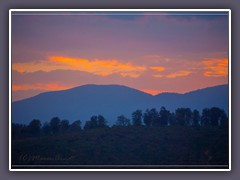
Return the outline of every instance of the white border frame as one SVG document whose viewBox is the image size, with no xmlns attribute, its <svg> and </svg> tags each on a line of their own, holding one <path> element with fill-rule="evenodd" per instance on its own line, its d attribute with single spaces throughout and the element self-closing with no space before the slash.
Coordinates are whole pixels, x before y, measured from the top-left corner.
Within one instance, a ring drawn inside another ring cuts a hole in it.
<svg viewBox="0 0 240 180">
<path fill-rule="evenodd" d="M 231 171 L 231 9 L 10 9 L 9 12 L 9 171 Z M 33 11 L 42 12 L 50 11 L 53 12 L 93 12 L 91 11 L 100 12 L 125 12 L 123 11 L 132 12 L 147 12 L 145 11 L 152 12 L 175 12 L 204 12 L 202 11 L 209 12 L 228 12 L 229 18 L 229 49 L 228 53 L 229 61 L 229 70 L 228 75 L 229 85 L 228 83 L 229 89 L 229 168 L 227 169 L 59 169 L 15 169 L 10 166 L 12 166 L 11 159 L 11 126 L 11 119 L 12 91 L 12 78 L 11 73 L 12 75 L 12 70 L 11 41 L 11 26 L 12 12 L 35 12 Z"/>
</svg>

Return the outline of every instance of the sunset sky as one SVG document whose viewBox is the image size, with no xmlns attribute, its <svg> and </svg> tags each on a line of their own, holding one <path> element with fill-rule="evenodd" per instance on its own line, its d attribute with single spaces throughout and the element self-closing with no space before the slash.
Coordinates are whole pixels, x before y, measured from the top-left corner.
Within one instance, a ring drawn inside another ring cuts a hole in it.
<svg viewBox="0 0 240 180">
<path fill-rule="evenodd" d="M 12 17 L 12 101 L 15 101 L 36 95 L 42 92 L 66 89 L 86 84 L 119 84 L 131 87 L 154 95 L 163 92 L 174 92 L 183 93 L 202 88 L 228 83 L 228 13 L 224 12 L 129 12 L 32 12 L 13 12 Z"/>
</svg>

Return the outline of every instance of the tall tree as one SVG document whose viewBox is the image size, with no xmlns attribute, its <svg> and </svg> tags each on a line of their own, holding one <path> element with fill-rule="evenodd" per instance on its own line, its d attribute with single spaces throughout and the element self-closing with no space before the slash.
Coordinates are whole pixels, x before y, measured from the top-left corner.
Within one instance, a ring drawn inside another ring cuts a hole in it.
<svg viewBox="0 0 240 180">
<path fill-rule="evenodd" d="M 28 133 L 28 129 L 26 125 L 20 124 L 18 124 L 12 123 L 12 128 L 11 126 L 12 130 L 12 137 L 13 139 L 22 138 L 26 137 Z"/>
<path fill-rule="evenodd" d="M 105 118 L 101 115 L 98 115 L 97 120 L 98 118 L 98 127 L 107 127 L 107 122 Z"/>
<path fill-rule="evenodd" d="M 49 135 L 51 132 L 51 128 L 49 123 L 47 122 L 45 122 L 42 128 L 43 132 L 45 135 Z"/>
<path fill-rule="evenodd" d="M 175 113 L 173 112 L 171 113 L 170 113 L 169 117 L 169 121 L 168 125 L 170 126 L 174 126 L 177 125 L 176 116 L 175 118 Z"/>
<path fill-rule="evenodd" d="M 50 122 L 50 125 L 52 133 L 56 134 L 57 133 L 59 132 L 60 126 L 60 119 L 57 117 L 53 117 Z"/>
<path fill-rule="evenodd" d="M 84 126 L 84 130 L 87 130 L 92 129 L 91 121 L 86 121 Z"/>
<path fill-rule="evenodd" d="M 198 127 L 199 126 L 200 116 L 199 111 L 195 109 L 193 112 L 193 125 L 194 127 Z"/>
<path fill-rule="evenodd" d="M 184 109 L 185 113 L 185 124 L 189 126 L 192 124 L 192 112 L 190 108 L 186 108 Z"/>
<path fill-rule="evenodd" d="M 201 121 L 202 126 L 210 126 L 211 124 L 210 109 L 209 108 L 205 108 L 202 110 L 202 114 Z"/>
<path fill-rule="evenodd" d="M 160 119 L 158 111 L 154 108 L 152 108 L 149 112 L 149 113 L 151 120 L 152 124 L 151 122 L 152 127 L 154 125 L 155 126 L 159 126 L 160 124 Z"/>
<path fill-rule="evenodd" d="M 220 108 L 216 107 L 212 107 L 210 110 L 210 114 L 211 124 L 212 126 L 216 126 L 220 125 L 220 122 L 223 112 Z"/>
<path fill-rule="evenodd" d="M 69 120 L 65 120 L 67 119 L 63 120 L 60 122 L 60 131 L 63 133 L 67 132 L 69 128 Z"/>
<path fill-rule="evenodd" d="M 152 122 L 151 121 L 150 112 L 149 114 L 149 109 L 146 109 L 146 110 L 143 116 L 143 121 L 146 126 L 151 126 Z"/>
<path fill-rule="evenodd" d="M 144 122 L 146 126 L 149 126 L 161 124 L 160 123 L 159 115 L 156 109 L 154 108 L 150 109 L 152 110 L 147 109 L 144 114 Z"/>
<path fill-rule="evenodd" d="M 170 113 L 171 115 L 170 111 L 166 110 L 166 108 L 162 106 L 159 113 L 160 123 L 160 125 L 164 126 L 168 125 L 170 116 Z"/>
<path fill-rule="evenodd" d="M 29 123 L 28 128 L 28 130 L 30 134 L 36 136 L 40 134 L 41 130 L 41 124 L 40 120 L 36 119 L 34 119 Z"/>
<path fill-rule="evenodd" d="M 192 124 L 192 112 L 190 108 L 177 108 L 176 111 L 176 119 L 178 122 L 178 124 L 184 126 L 184 125 L 188 125 L 188 126 Z"/>
<path fill-rule="evenodd" d="M 105 118 L 101 115 L 97 115 L 99 116 L 92 116 L 90 120 L 91 121 L 87 121 L 84 127 L 84 129 L 92 129 L 100 127 L 107 127 L 107 123 Z"/>
<path fill-rule="evenodd" d="M 220 121 L 220 126 L 226 128 L 228 128 L 228 124 L 229 124 L 227 115 L 226 114 L 223 109 L 222 112 L 222 113 Z"/>
<path fill-rule="evenodd" d="M 177 108 L 175 111 L 175 113 L 176 123 L 183 126 L 185 125 L 185 108 Z"/>
<path fill-rule="evenodd" d="M 81 121 L 79 120 L 77 120 L 73 122 L 72 123 L 70 126 L 70 131 L 72 132 L 76 132 L 81 130 Z"/>
<path fill-rule="evenodd" d="M 132 115 L 132 124 L 135 126 L 141 126 L 142 124 L 142 111 L 141 110 L 137 110 L 133 112 Z"/>
<path fill-rule="evenodd" d="M 95 128 L 98 127 L 98 117 L 96 116 L 92 116 L 90 120 L 91 128 Z"/>
<path fill-rule="evenodd" d="M 130 124 L 130 120 L 123 115 L 121 115 L 117 117 L 116 125 L 119 126 L 129 126 Z"/>
</svg>

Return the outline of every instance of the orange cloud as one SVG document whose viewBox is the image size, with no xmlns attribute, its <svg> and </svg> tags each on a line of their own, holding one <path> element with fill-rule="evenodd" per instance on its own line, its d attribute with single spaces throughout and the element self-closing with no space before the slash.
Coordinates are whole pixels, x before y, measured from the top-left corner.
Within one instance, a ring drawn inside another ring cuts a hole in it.
<svg viewBox="0 0 240 180">
<path fill-rule="evenodd" d="M 203 63 L 205 72 L 204 73 L 205 76 L 213 77 L 228 76 L 228 59 L 224 58 L 226 59 L 217 59 L 205 60 L 201 62 Z"/>
<path fill-rule="evenodd" d="M 40 83 L 36 83 L 34 84 L 30 84 L 16 85 L 12 85 L 12 91 L 25 90 L 50 90 L 48 91 L 62 90 L 71 88 L 74 86 L 63 85 L 56 83 L 50 83 L 46 84 Z"/>
<path fill-rule="evenodd" d="M 164 71 L 166 69 L 164 67 L 160 66 L 151 66 L 150 69 L 158 71 Z"/>
<path fill-rule="evenodd" d="M 134 65 L 130 63 L 122 63 L 117 60 L 93 60 L 91 61 L 87 59 L 76 58 L 72 58 L 60 56 L 52 56 L 46 61 L 35 62 L 15 63 L 12 65 L 13 70 L 20 72 L 35 72 L 40 70 L 48 72 L 51 71 L 59 69 L 64 70 L 75 70 L 82 71 L 94 74 L 95 75 L 103 76 L 107 76 L 113 74 L 119 74 L 122 76 L 128 76 L 134 78 L 138 77 L 147 69 L 143 66 L 140 66 Z"/>
<path fill-rule="evenodd" d="M 24 72 L 34 72 L 42 70 L 42 71 L 49 72 L 57 69 L 61 69 L 66 70 L 67 68 L 63 66 L 60 66 L 56 64 L 51 63 L 53 62 L 45 61 L 41 61 L 39 62 L 30 62 L 14 63 L 12 65 L 12 70 L 16 70 L 15 71 L 23 73 Z"/>
<path fill-rule="evenodd" d="M 156 74 L 152 76 L 154 77 L 157 78 L 174 78 L 178 77 L 187 76 L 192 73 L 189 71 L 180 71 L 178 72 L 165 75 Z"/>
</svg>

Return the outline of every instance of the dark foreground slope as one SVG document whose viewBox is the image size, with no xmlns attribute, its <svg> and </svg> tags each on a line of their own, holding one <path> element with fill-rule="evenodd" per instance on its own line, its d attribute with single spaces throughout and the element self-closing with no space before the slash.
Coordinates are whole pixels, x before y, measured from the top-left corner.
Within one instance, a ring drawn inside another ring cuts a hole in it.
<svg viewBox="0 0 240 180">
<path fill-rule="evenodd" d="M 228 168 L 228 133 L 227 129 L 216 127 L 211 127 L 199 128 L 174 126 L 172 127 L 144 127 L 146 126 L 136 127 L 132 126 L 126 127 L 119 127 L 115 126 L 111 128 L 99 128 L 91 130 L 68 134 L 61 134 L 50 136 L 20 140 L 14 140 L 12 143 L 12 165 L 53 165 L 47 167 L 59 167 L 54 165 L 120 165 L 123 167 L 133 168 L 125 165 L 160 165 L 153 167 L 168 168 Z M 163 166 L 165 165 L 179 165 L 177 166 Z M 104 166 L 96 166 L 101 169 Z M 120 166 L 109 166 L 115 168 Z M 67 168 L 72 166 L 62 166 Z M 78 168 L 83 166 L 74 166 Z M 91 166 L 86 167 L 91 168 Z"/>
</svg>

